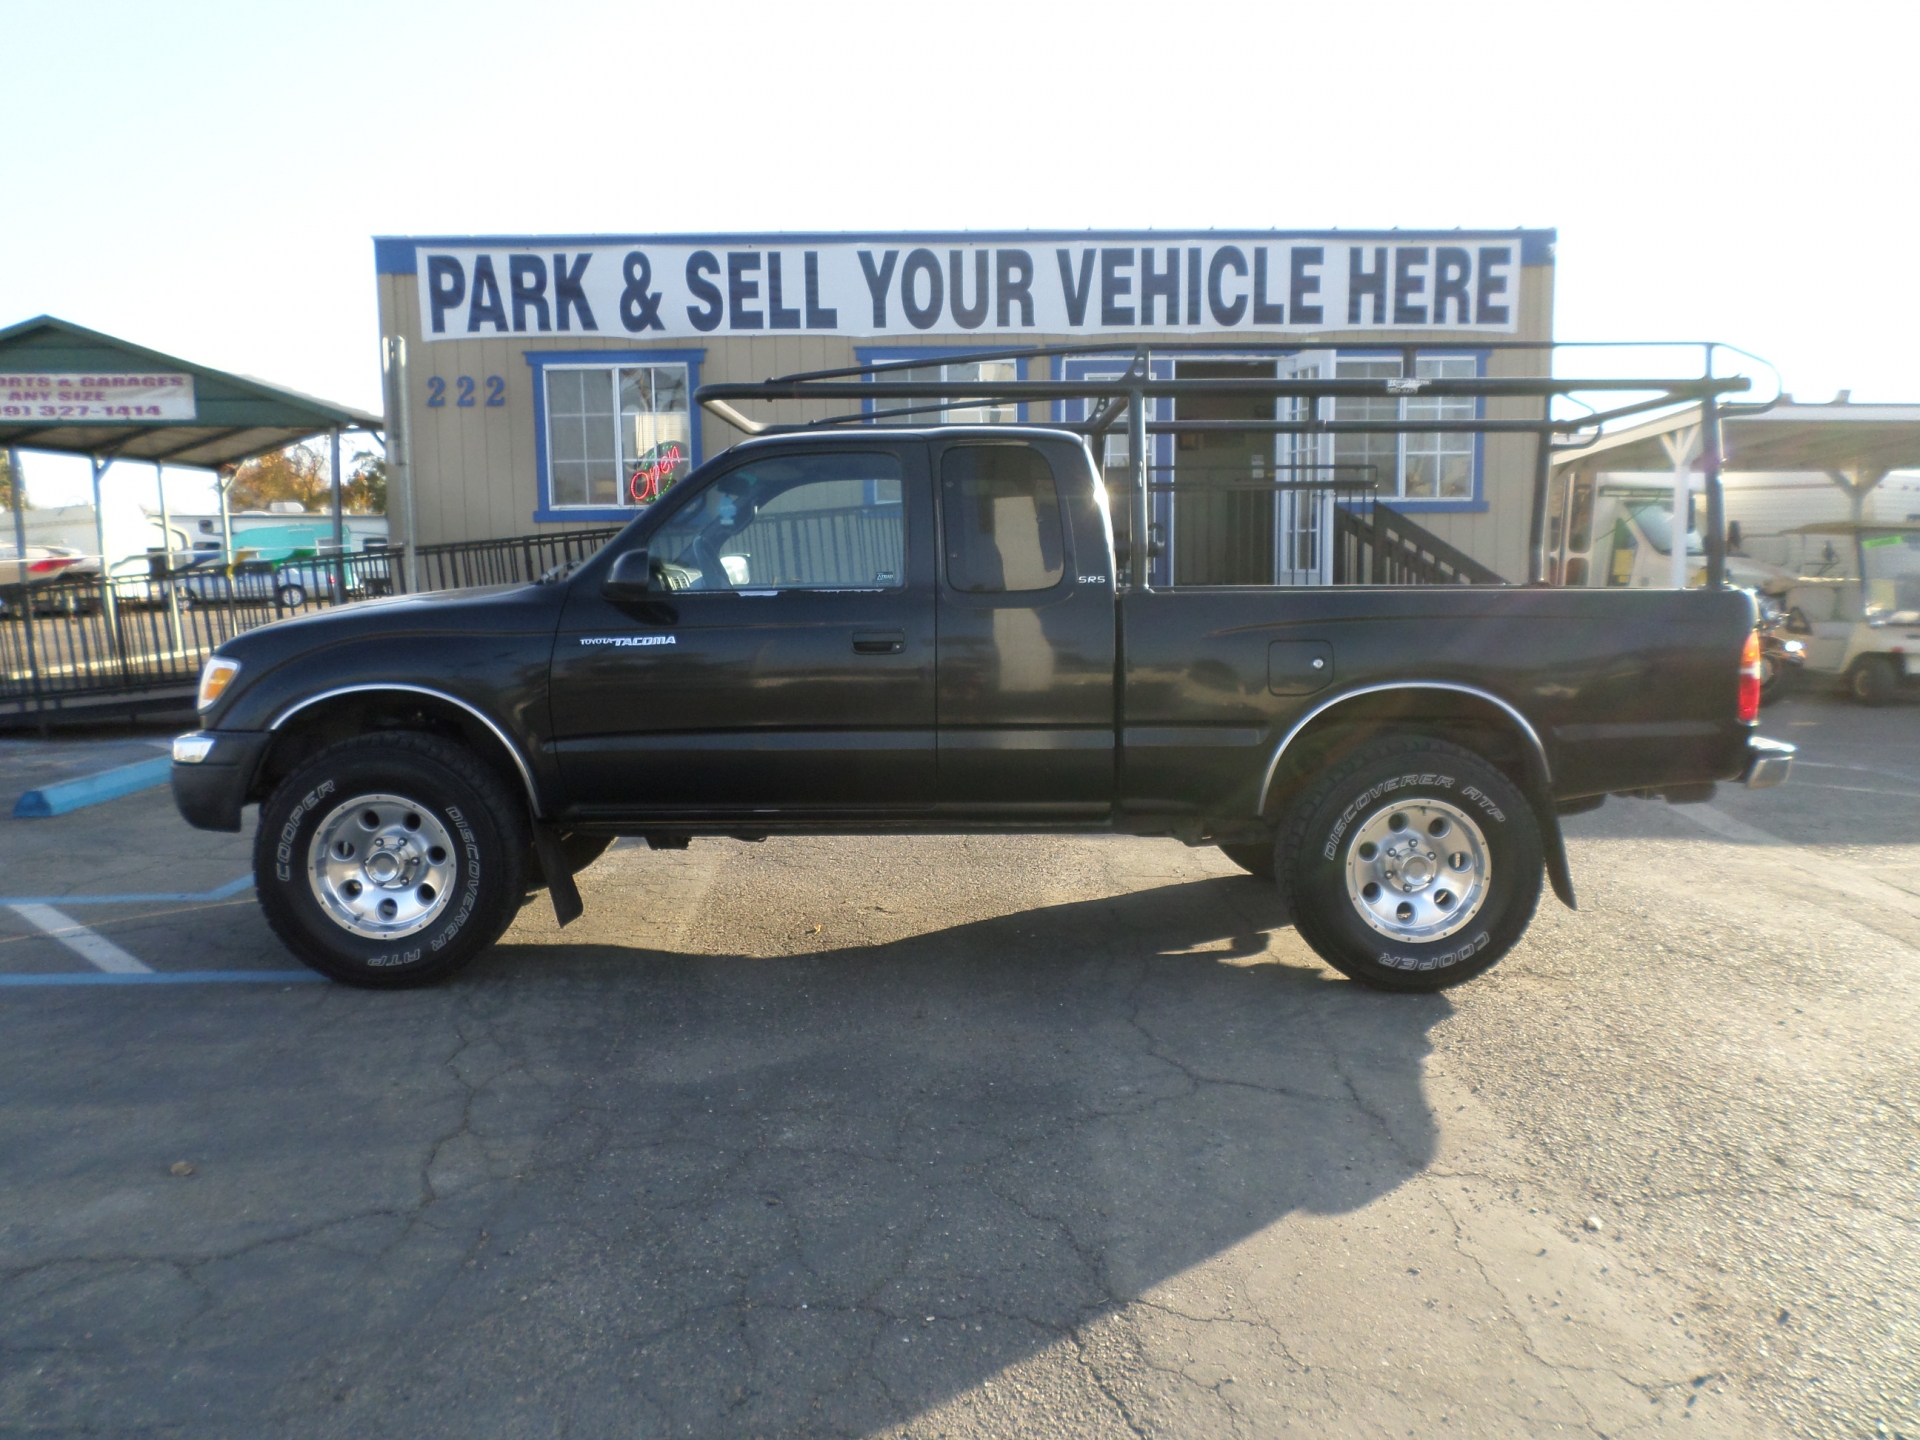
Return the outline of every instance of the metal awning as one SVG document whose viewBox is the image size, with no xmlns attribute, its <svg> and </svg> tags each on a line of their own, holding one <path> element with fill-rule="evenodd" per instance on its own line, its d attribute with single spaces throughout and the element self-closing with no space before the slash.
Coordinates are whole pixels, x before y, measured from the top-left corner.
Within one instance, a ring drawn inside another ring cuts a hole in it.
<svg viewBox="0 0 1920 1440">
<path fill-rule="evenodd" d="M 1729 414 L 1722 419 L 1723 466 L 1730 471 L 1837 472 L 1879 477 L 1892 470 L 1920 467 L 1920 404 L 1806 404 L 1783 400 L 1761 414 Z M 1586 470 L 1625 471 L 1671 471 L 1673 463 L 1661 440 L 1698 423 L 1698 413 L 1690 410 L 1609 433 L 1589 445 L 1557 449 L 1554 459 L 1556 469 L 1577 465 Z"/>
<path fill-rule="evenodd" d="M 332 430 L 382 432 L 382 417 L 257 380 L 185 361 L 47 315 L 0 330 L 0 446 L 211 469 L 232 465 Z M 77 420 L 57 414 L 7 415 L 9 409 L 36 411 L 72 409 L 55 404 L 8 401 L 9 392 L 32 393 L 32 386 L 10 386 L 8 381 L 51 376 L 110 376 L 145 373 L 183 374 L 192 378 L 192 419 Z"/>
</svg>

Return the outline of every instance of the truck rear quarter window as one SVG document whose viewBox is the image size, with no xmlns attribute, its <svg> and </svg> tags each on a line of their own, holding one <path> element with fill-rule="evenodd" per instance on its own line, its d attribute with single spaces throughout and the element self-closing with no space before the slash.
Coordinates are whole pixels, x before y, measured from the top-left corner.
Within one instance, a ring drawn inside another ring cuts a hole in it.
<svg viewBox="0 0 1920 1440">
<path fill-rule="evenodd" d="M 1036 448 L 1013 443 L 952 446 L 941 458 L 941 485 L 948 583 L 961 592 L 981 594 L 1032 592 L 1058 586 L 1064 574 L 1062 515 L 1058 487 L 1048 459 Z"/>
</svg>

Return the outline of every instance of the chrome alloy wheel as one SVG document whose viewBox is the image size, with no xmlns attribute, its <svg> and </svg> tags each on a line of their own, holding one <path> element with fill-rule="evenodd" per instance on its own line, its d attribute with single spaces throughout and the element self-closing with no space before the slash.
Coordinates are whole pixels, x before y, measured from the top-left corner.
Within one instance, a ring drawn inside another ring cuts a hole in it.
<svg viewBox="0 0 1920 1440">
<path fill-rule="evenodd" d="M 1486 839 L 1472 818 L 1454 805 L 1429 797 L 1380 807 L 1354 830 L 1347 851 L 1345 872 L 1348 894 L 1359 916 L 1375 931 L 1400 942 L 1423 943 L 1448 937 L 1469 923 L 1484 904 L 1491 878 L 1490 854 Z"/>
<path fill-rule="evenodd" d="M 313 895 L 333 921 L 358 936 L 381 940 L 405 937 L 430 925 L 447 907 L 456 877 L 455 844 L 444 825 L 428 810 L 410 799 L 390 794 L 365 794 L 335 807 L 317 826 L 309 849 L 308 876 Z"/>
</svg>

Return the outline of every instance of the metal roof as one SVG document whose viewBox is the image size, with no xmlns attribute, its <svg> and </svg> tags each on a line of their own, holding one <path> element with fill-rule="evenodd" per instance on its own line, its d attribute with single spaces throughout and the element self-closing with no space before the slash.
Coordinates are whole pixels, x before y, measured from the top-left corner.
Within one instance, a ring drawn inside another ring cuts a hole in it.
<svg viewBox="0 0 1920 1440">
<path fill-rule="evenodd" d="M 208 469 L 234 464 L 331 430 L 384 431 L 384 418 L 255 379 L 188 362 L 47 315 L 0 330 L 0 374 L 178 372 L 194 377 L 195 420 L 114 423 L 0 419 L 0 445 Z"/>
<path fill-rule="evenodd" d="M 1858 469 L 1873 473 L 1920 467 L 1920 404 L 1797 403 L 1787 399 L 1758 414 L 1729 414 L 1722 420 L 1724 468 L 1739 471 L 1826 471 Z M 1591 468 L 1624 471 L 1669 471 L 1672 464 L 1659 438 L 1699 423 L 1698 409 L 1688 409 L 1647 423 L 1610 432 L 1590 445 L 1557 450 L 1554 462 L 1557 468 L 1597 460 Z"/>
</svg>

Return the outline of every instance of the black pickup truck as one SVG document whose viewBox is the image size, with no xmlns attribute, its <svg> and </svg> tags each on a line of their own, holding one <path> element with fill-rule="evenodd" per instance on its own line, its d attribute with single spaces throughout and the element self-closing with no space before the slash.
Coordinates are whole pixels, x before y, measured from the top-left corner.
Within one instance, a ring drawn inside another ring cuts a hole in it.
<svg viewBox="0 0 1920 1440">
<path fill-rule="evenodd" d="M 1486 971 L 1523 935 L 1546 877 L 1567 905 L 1574 899 L 1557 818 L 1620 791 L 1697 801 L 1722 780 L 1778 784 L 1792 751 L 1752 736 L 1759 688 L 1752 599 L 1740 590 L 1614 591 L 1482 586 L 1153 589 L 1122 584 L 1106 490 L 1085 439 L 1058 429 L 997 426 L 846 430 L 751 439 L 709 462 L 577 568 L 517 586 L 375 600 L 268 626 L 222 644 L 202 682 L 203 729 L 176 742 L 172 783 L 179 810 L 196 827 L 238 831 L 245 804 L 260 803 L 254 866 L 259 898 L 276 932 L 305 963 L 346 984 L 405 987 L 444 976 L 494 942 L 529 895 L 545 884 L 564 923 L 580 910 L 572 875 L 622 835 L 673 848 L 693 837 L 905 832 L 1113 832 L 1210 844 L 1282 889 L 1297 930 L 1333 967 L 1381 989 L 1433 990 Z"/>
</svg>

